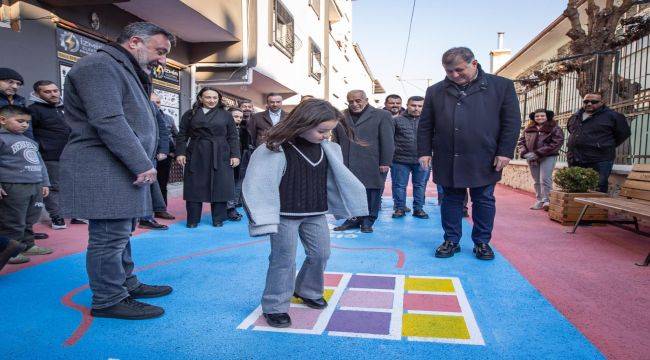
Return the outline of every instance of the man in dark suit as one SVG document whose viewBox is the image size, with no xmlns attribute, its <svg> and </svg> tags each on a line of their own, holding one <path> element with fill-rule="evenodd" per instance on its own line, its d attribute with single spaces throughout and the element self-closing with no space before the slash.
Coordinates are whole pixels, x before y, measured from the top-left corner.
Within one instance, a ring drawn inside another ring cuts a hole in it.
<svg viewBox="0 0 650 360">
<path fill-rule="evenodd" d="M 443 187 L 444 197 L 441 206 L 441 218 L 444 231 L 444 242 L 436 251 L 435 257 L 448 258 L 461 250 L 459 244 L 462 229 L 463 203 L 468 187 L 471 195 L 473 224 L 472 239 L 475 245 L 473 251 L 478 259 L 491 260 L 495 256 L 489 245 L 496 211 L 494 192 L 495 185 L 501 178 L 501 172 L 513 156 L 521 125 L 519 104 L 512 81 L 502 77 L 484 73 L 470 49 L 460 47 L 450 49 L 443 55 L 442 63 L 447 75 L 446 79 L 428 88 L 418 130 L 418 148 L 419 162 L 423 168 L 433 165 L 434 182 Z"/>
<path fill-rule="evenodd" d="M 271 93 L 267 95 L 267 110 L 263 112 L 257 113 L 251 116 L 250 120 L 246 124 L 247 128 L 252 140 L 252 145 L 256 147 L 264 143 L 264 137 L 267 130 L 285 118 L 288 114 L 281 109 L 283 99 L 281 95 L 276 93 Z"/>
<path fill-rule="evenodd" d="M 391 114 L 387 111 L 374 108 L 368 105 L 368 100 L 364 90 L 354 90 L 347 93 L 348 107 L 344 112 L 347 124 L 353 129 L 358 139 L 356 142 L 350 140 L 340 125 L 335 128 L 334 133 L 336 140 L 341 146 L 345 164 L 359 180 L 363 183 L 366 188 L 369 211 L 369 216 L 361 218 L 348 219 L 340 226 L 336 227 L 334 231 L 341 231 L 360 227 L 362 232 L 369 233 L 373 231 L 373 226 L 378 216 L 381 204 L 381 198 L 386 177 L 393 159 L 394 149 L 394 128 Z"/>
<path fill-rule="evenodd" d="M 149 74 L 152 68 L 164 63 L 175 36 L 152 23 L 138 22 L 126 26 L 115 43 L 106 45 L 93 54 L 81 58 L 68 73 L 65 86 L 65 119 L 71 129 L 70 138 L 61 155 L 61 196 L 63 213 L 75 217 L 89 219 L 89 236 L 86 263 L 90 288 L 93 294 L 91 316 L 127 319 L 143 319 L 161 316 L 165 311 L 160 307 L 139 302 L 133 299 L 165 296 L 173 290 L 168 286 L 153 286 L 142 284 L 133 273 L 134 263 L 131 256 L 130 237 L 137 219 L 153 213 L 150 187 L 156 180 L 157 172 L 153 163 L 158 137 L 154 105 L 150 102 L 152 86 Z"/>
</svg>

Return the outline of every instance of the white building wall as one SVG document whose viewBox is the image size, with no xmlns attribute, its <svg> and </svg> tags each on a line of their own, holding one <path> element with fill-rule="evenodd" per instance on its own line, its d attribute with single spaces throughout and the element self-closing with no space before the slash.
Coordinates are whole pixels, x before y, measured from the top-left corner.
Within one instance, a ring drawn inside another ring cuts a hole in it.
<svg viewBox="0 0 650 360">
<path fill-rule="evenodd" d="M 348 91 L 355 89 L 360 89 L 365 91 L 369 98 L 372 98 L 373 82 L 356 53 L 353 46 L 352 31 L 352 2 L 349 0 L 334 0 L 342 14 L 340 21 L 332 25 L 332 30 L 330 36 L 330 85 L 329 89 L 330 101 L 336 107 L 342 109 L 346 108 L 347 102 L 346 96 Z M 372 101 L 370 105 L 375 105 Z"/>
<path fill-rule="evenodd" d="M 321 15 L 320 20 L 307 0 L 282 0 L 282 2 L 292 15 L 294 20 L 294 31 L 297 38 L 293 61 L 276 47 L 269 44 L 269 22 L 272 3 L 267 0 L 261 0 L 257 2 L 258 49 L 256 70 L 276 80 L 299 94 L 284 101 L 286 105 L 297 104 L 301 95 L 309 94 L 320 98 L 324 97 L 322 79 L 320 83 L 309 75 L 309 42 L 310 38 L 323 50 L 323 23 L 324 19 L 323 12 L 323 5 L 321 0 Z"/>
</svg>

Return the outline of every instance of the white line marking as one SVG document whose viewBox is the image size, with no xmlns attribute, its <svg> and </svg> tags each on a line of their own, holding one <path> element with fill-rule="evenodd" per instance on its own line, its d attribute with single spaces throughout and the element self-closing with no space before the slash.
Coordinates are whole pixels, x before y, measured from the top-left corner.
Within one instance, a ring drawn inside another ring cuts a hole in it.
<svg viewBox="0 0 650 360">
<path fill-rule="evenodd" d="M 404 294 L 405 276 L 403 275 L 397 275 L 395 279 L 396 279 L 396 283 L 394 296 L 393 303 L 393 308 L 390 325 L 390 334 L 396 339 L 401 339 L 402 335 L 403 307 Z"/>
<path fill-rule="evenodd" d="M 474 345 L 485 345 L 485 342 L 483 338 L 468 300 L 465 292 L 461 284 L 460 279 L 457 278 L 453 278 L 454 287 L 458 293 L 457 295 L 458 301 L 461 307 L 470 336 L 471 343 Z"/>
</svg>

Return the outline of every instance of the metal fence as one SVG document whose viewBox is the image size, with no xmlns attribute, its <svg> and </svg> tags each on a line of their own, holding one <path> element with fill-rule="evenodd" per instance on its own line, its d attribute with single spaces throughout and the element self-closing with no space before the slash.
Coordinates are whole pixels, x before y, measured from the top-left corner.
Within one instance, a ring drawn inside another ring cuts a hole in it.
<svg viewBox="0 0 650 360">
<path fill-rule="evenodd" d="M 646 36 L 616 51 L 613 57 L 611 78 L 613 82 L 612 96 L 605 100 L 609 107 L 624 114 L 627 118 L 631 128 L 631 137 L 617 149 L 615 163 L 625 165 L 640 163 L 650 163 L 650 63 L 650 36 Z M 545 108 L 555 112 L 555 118 L 563 129 L 567 139 L 568 135 L 566 129 L 567 121 L 582 105 L 582 98 L 578 90 L 579 76 L 586 77 L 587 81 L 593 81 L 596 89 L 603 80 L 596 76 L 598 67 L 603 65 L 601 55 L 592 55 L 593 70 L 583 74 L 571 73 L 566 74 L 555 80 L 541 83 L 534 87 L 526 89 L 521 88 L 518 92 L 524 127 L 528 120 L 528 114 L 536 109 Z M 566 161 L 566 140 L 560 155 L 558 161 Z"/>
</svg>

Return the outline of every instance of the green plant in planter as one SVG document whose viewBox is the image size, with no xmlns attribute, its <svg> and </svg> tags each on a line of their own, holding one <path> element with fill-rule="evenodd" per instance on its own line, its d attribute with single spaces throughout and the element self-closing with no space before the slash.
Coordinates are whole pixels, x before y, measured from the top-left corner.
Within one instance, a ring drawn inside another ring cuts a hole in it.
<svg viewBox="0 0 650 360">
<path fill-rule="evenodd" d="M 595 170 L 577 167 L 569 167 L 558 170 L 554 176 L 554 181 L 564 192 L 573 193 L 583 193 L 598 188 L 599 174 Z"/>
</svg>

